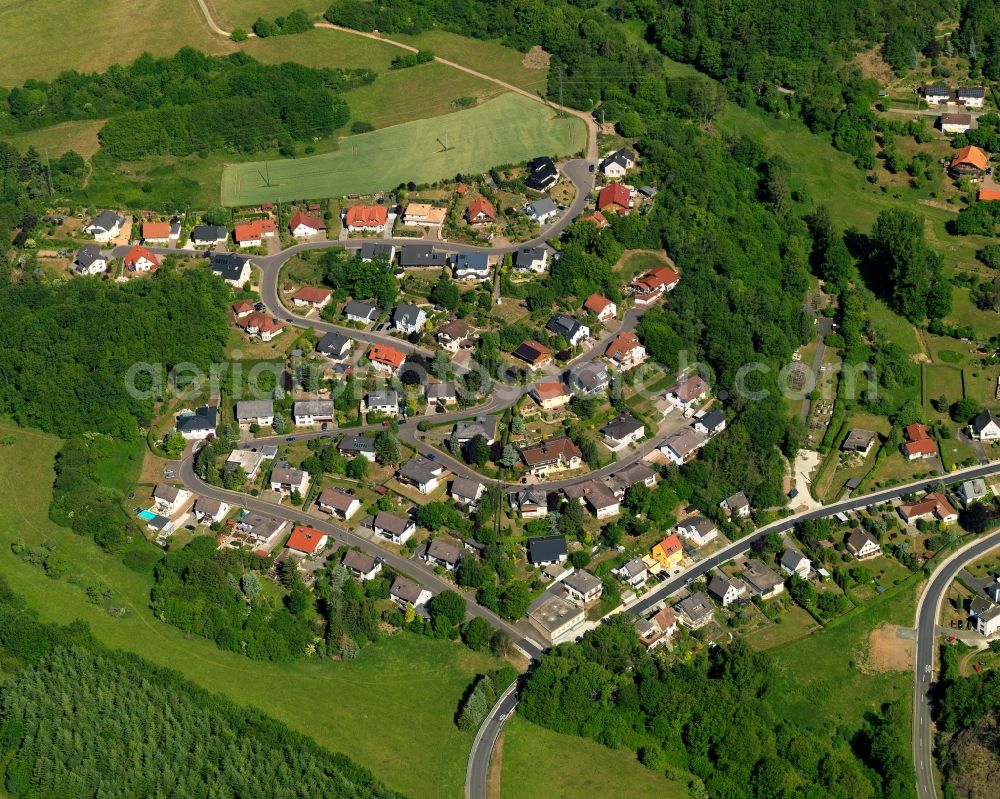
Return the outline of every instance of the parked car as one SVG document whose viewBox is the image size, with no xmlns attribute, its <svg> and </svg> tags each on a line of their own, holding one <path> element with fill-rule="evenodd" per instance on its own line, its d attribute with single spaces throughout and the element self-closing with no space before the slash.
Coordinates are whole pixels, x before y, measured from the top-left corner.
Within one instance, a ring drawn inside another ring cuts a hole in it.
<svg viewBox="0 0 1000 799">
<path fill-rule="evenodd" d="M 327 422 L 323 422 L 321 425 L 321 429 L 322 431 L 326 431 L 328 428 L 328 424 Z"/>
<path fill-rule="evenodd" d="M 290 443 L 294 441 L 294 437 L 288 437 L 285 439 L 286 443 Z"/>
</svg>

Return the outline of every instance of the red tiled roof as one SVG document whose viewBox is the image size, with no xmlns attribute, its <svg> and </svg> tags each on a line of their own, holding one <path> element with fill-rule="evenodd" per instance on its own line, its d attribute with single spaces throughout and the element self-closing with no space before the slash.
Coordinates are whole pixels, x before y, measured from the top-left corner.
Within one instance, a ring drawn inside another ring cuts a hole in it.
<svg viewBox="0 0 1000 799">
<path fill-rule="evenodd" d="M 981 171 L 985 171 L 989 164 L 988 157 L 984 151 L 975 146 L 969 145 L 959 150 L 951 162 L 951 167 L 955 167 L 963 165 L 969 165 Z"/>
<path fill-rule="evenodd" d="M 168 239 L 170 231 L 170 222 L 144 222 L 142 228 L 142 237 L 145 239 Z"/>
<path fill-rule="evenodd" d="M 567 437 L 561 436 L 535 445 L 522 448 L 520 453 L 524 461 L 529 467 L 550 462 L 554 463 L 561 458 L 565 461 L 569 461 L 573 457 L 582 458 L 582 454 L 578 447 Z"/>
<path fill-rule="evenodd" d="M 643 294 L 651 293 L 668 287 L 679 281 L 679 275 L 667 266 L 660 266 L 649 271 L 639 279 L 635 280 L 632 284 L 636 291 Z"/>
<path fill-rule="evenodd" d="M 459 183 L 456 187 L 455 192 L 460 195 L 467 193 L 469 187 L 464 183 Z"/>
<path fill-rule="evenodd" d="M 379 227 L 384 226 L 387 220 L 387 209 L 385 206 L 373 205 L 356 205 L 347 209 L 345 220 L 348 227 Z"/>
<path fill-rule="evenodd" d="M 158 257 L 147 249 L 139 245 L 134 245 L 126 255 L 123 260 L 125 267 L 132 268 L 142 257 L 152 262 L 153 266 L 152 268 L 155 269 L 159 266 L 160 262 Z"/>
<path fill-rule="evenodd" d="M 609 224 L 607 220 L 600 211 L 596 211 L 591 215 L 587 217 L 582 221 L 594 223 L 600 230 L 609 226 Z"/>
<path fill-rule="evenodd" d="M 490 221 L 494 221 L 497 215 L 496 210 L 492 203 L 483 197 L 476 197 L 470 204 L 466 213 L 466 218 L 470 221 L 475 221 L 480 215 Z"/>
<path fill-rule="evenodd" d="M 289 229 L 293 232 L 300 224 L 318 231 L 324 231 L 326 226 L 323 220 L 300 211 L 293 214 L 289 222 Z"/>
<path fill-rule="evenodd" d="M 613 183 L 602 189 L 598 196 L 597 203 L 597 210 L 601 211 L 610 206 L 616 206 L 625 211 L 629 210 L 630 196 L 630 192 L 622 183 Z"/>
<path fill-rule="evenodd" d="M 315 529 L 305 526 L 296 526 L 293 530 L 286 544 L 287 548 L 308 554 L 312 554 L 316 552 L 322 540 L 327 534 Z"/>
<path fill-rule="evenodd" d="M 324 302 L 332 295 L 331 290 L 317 287 L 307 286 L 301 286 L 295 293 L 291 295 L 291 299 L 317 304 Z"/>
<path fill-rule="evenodd" d="M 278 320 L 270 317 L 260 311 L 255 311 L 244 318 L 237 321 L 238 326 L 245 330 L 256 329 L 261 333 L 273 333 L 284 329 L 284 324 Z"/>
<path fill-rule="evenodd" d="M 935 442 L 930 439 L 920 439 L 906 442 L 904 445 L 904 449 L 908 455 L 933 455 L 937 453 L 937 447 Z"/>
<path fill-rule="evenodd" d="M 978 192 L 977 199 L 980 201 L 995 201 L 1000 200 L 1000 190 L 996 189 L 989 189 L 981 188 Z"/>
<path fill-rule="evenodd" d="M 236 314 L 241 314 L 248 313 L 253 310 L 254 304 L 252 300 L 241 300 L 233 303 L 231 307 Z"/>
<path fill-rule="evenodd" d="M 372 346 L 368 354 L 369 360 L 388 364 L 398 369 L 405 361 L 405 354 L 388 345 L 377 344 Z"/>
<path fill-rule="evenodd" d="M 534 391 L 539 400 L 542 401 L 563 397 L 567 394 L 562 383 L 557 381 L 548 381 L 550 382 L 539 383 L 534 387 Z"/>
<path fill-rule="evenodd" d="M 630 332 L 624 332 L 614 339 L 608 347 L 605 354 L 610 358 L 619 360 L 629 352 L 641 345 L 636 336 Z"/>
<path fill-rule="evenodd" d="M 593 312 L 597 315 L 599 315 L 607 308 L 613 304 L 610 300 L 598 294 L 594 293 L 587 298 L 583 306 L 584 308 Z"/>
<path fill-rule="evenodd" d="M 914 442 L 929 439 L 929 432 L 926 426 L 920 423 L 913 423 L 904 427 L 904 433 L 908 441 Z"/>
<path fill-rule="evenodd" d="M 682 550 L 682 545 L 677 533 L 672 533 L 660 542 L 659 545 L 663 550 L 667 556 L 673 555 L 675 553 Z"/>
<path fill-rule="evenodd" d="M 236 225 L 234 232 L 234 237 L 237 242 L 241 242 L 261 239 L 266 234 L 276 232 L 276 226 L 273 220 L 269 219 L 258 219 L 250 222 Z"/>
</svg>

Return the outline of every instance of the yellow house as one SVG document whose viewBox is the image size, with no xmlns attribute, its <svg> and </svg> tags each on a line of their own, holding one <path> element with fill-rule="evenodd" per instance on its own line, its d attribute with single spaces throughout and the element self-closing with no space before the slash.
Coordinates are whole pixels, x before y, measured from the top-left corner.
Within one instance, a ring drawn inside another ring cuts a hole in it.
<svg viewBox="0 0 1000 799">
<path fill-rule="evenodd" d="M 535 401 L 546 411 L 552 411 L 557 410 L 565 406 L 572 397 L 565 389 L 562 383 L 558 381 L 550 381 L 548 382 L 540 383 L 531 389 L 530 394 Z"/>
<path fill-rule="evenodd" d="M 678 566 L 683 558 L 683 550 L 681 542 L 676 533 L 673 533 L 654 546 L 651 551 L 652 558 L 658 562 L 662 567 L 669 570 Z"/>
</svg>

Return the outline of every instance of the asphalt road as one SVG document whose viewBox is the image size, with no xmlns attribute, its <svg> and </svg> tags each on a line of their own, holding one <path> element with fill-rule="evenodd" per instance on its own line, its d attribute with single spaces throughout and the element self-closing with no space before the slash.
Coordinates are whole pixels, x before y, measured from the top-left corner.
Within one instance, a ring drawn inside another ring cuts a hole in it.
<svg viewBox="0 0 1000 799">
<path fill-rule="evenodd" d="M 942 603 L 951 583 L 965 566 L 1000 546 L 1000 530 L 967 545 L 952 555 L 940 565 L 932 575 L 919 601 L 916 614 L 917 634 L 912 728 L 913 758 L 916 771 L 918 799 L 936 799 L 937 795 L 932 751 L 934 735 L 930 709 L 937 639 L 937 621 Z"/>
</svg>

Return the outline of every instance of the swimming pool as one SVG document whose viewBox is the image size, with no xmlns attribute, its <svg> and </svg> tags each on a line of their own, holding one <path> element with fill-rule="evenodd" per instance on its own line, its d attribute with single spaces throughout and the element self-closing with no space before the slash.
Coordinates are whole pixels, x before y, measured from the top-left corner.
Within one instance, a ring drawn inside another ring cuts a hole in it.
<svg viewBox="0 0 1000 799">
<path fill-rule="evenodd" d="M 147 521 L 150 521 L 156 518 L 156 514 L 149 510 L 143 510 L 138 513 L 139 517 Z"/>
</svg>

